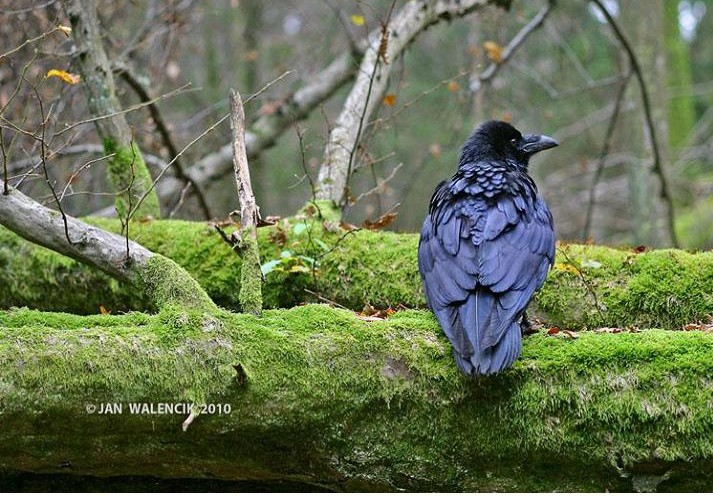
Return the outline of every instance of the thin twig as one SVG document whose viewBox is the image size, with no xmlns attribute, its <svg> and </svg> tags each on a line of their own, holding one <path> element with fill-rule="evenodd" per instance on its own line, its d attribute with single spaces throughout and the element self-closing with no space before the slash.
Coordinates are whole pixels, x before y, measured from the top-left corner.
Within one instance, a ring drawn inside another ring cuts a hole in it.
<svg viewBox="0 0 713 496">
<path fill-rule="evenodd" d="M 659 178 L 661 186 L 660 196 L 667 206 L 667 217 L 669 234 L 674 247 L 678 247 L 679 243 L 675 227 L 675 216 L 673 199 L 670 192 L 668 182 L 663 169 L 662 161 L 652 113 L 648 90 L 637 58 L 631 46 L 618 24 L 609 12 L 601 0 L 589 0 L 596 5 L 611 27 L 616 37 L 626 52 L 632 69 L 636 77 L 640 89 L 646 125 L 653 153 L 653 171 Z"/>
<path fill-rule="evenodd" d="M 608 156 L 617 121 L 619 116 L 626 89 L 632 73 L 630 69 L 625 77 L 623 78 L 618 91 L 611 117 L 606 133 L 603 145 L 599 156 L 596 170 L 589 191 L 589 199 L 583 236 L 583 240 L 590 239 L 592 223 L 595 201 L 595 191 L 603 172 L 607 156 Z"/>
<path fill-rule="evenodd" d="M 588 292 L 592 295 L 594 302 L 595 308 L 603 322 L 605 317 L 600 307 L 597 295 L 593 287 L 589 281 L 585 276 L 578 264 L 576 264 L 562 248 L 558 248 L 558 250 L 564 257 L 567 263 L 575 269 L 578 275 Z"/>
<path fill-rule="evenodd" d="M 369 196 L 377 192 L 385 186 L 389 182 L 392 180 L 403 165 L 403 163 L 399 163 L 394 167 L 389 175 L 373 188 L 361 194 L 356 198 L 354 202 L 355 204 L 364 198 Z"/>
<path fill-rule="evenodd" d="M 549 0 L 545 6 L 522 28 L 502 51 L 500 62 L 493 62 L 476 78 L 471 79 L 470 84 L 470 91 L 474 94 L 478 92 L 481 88 L 483 83 L 490 81 L 497 73 L 500 69 L 524 43 L 531 33 L 541 26 L 551 11 L 554 5 L 554 0 Z"/>
<path fill-rule="evenodd" d="M 158 101 L 191 91 L 197 91 L 199 88 L 187 90 L 186 88 L 190 87 L 192 83 L 187 83 L 182 86 L 152 99 L 118 111 L 103 115 L 82 120 L 66 126 L 55 134 L 58 136 L 78 126 L 106 119 L 131 112 L 151 105 Z"/>
<path fill-rule="evenodd" d="M 38 102 L 41 120 L 41 131 L 39 139 L 40 145 L 40 152 L 42 167 L 47 184 L 51 192 L 61 216 L 63 220 L 64 233 L 69 244 L 73 244 L 70 238 L 67 216 L 61 204 L 61 201 L 56 192 L 51 182 L 47 166 L 46 159 L 45 137 L 47 121 L 50 117 L 49 113 L 45 115 L 43 103 L 37 87 L 26 80 L 26 81 L 31 88 Z"/>
<path fill-rule="evenodd" d="M 89 161 L 80 166 L 77 170 L 72 173 L 70 177 L 67 181 L 64 187 L 60 196 L 60 200 L 63 200 L 68 190 L 74 181 L 84 170 L 88 168 L 95 163 L 114 157 L 116 153 L 105 155 L 95 159 Z"/>
<path fill-rule="evenodd" d="M 339 308 L 346 310 L 351 310 L 341 305 L 336 302 L 332 300 L 330 300 L 315 292 L 310 290 L 311 289 L 304 288 L 304 291 L 314 296 L 320 300 L 324 302 Z"/>
<path fill-rule="evenodd" d="M 299 141 L 299 145 L 301 156 L 301 162 L 304 174 L 309 183 L 312 195 L 312 200 L 313 204 L 317 205 L 316 202 L 317 188 L 315 184 L 313 179 L 309 173 L 307 166 L 305 154 L 304 139 L 304 132 L 297 123 L 293 123 Z M 321 218 L 321 212 L 319 212 L 320 216 Z"/>
<path fill-rule="evenodd" d="M 66 36 L 66 27 L 62 26 L 55 26 L 54 28 L 33 38 L 27 40 L 17 47 L 7 52 L 0 55 L 0 60 L 1 60 L 17 52 L 27 45 L 33 43 L 42 39 L 58 31 L 62 31 Z"/>
<path fill-rule="evenodd" d="M 222 117 L 216 122 L 191 141 L 182 149 L 179 152 L 172 160 L 168 162 L 155 178 L 151 186 L 141 197 L 134 208 L 130 213 L 131 217 L 155 187 L 158 182 L 165 174 L 171 166 L 174 161 L 184 153 L 189 148 L 212 131 L 223 122 L 230 117 L 229 113 Z"/>
<path fill-rule="evenodd" d="M 188 193 L 191 188 L 193 183 L 190 182 L 186 182 L 180 193 L 179 199 L 170 212 L 168 218 L 171 220 L 183 204 L 186 198 Z"/>
</svg>

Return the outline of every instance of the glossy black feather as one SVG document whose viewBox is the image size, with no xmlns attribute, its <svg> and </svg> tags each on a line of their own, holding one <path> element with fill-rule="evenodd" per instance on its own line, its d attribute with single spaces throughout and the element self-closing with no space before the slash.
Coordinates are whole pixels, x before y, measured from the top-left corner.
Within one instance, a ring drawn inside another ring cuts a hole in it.
<svg viewBox="0 0 713 496">
<path fill-rule="evenodd" d="M 451 179 L 438 185 L 432 197 L 428 214 L 422 226 L 418 255 L 419 266 L 428 303 L 452 345 L 458 366 L 469 375 L 496 373 L 511 365 L 520 353 L 522 315 L 535 292 L 541 287 L 554 260 L 555 240 L 552 217 L 527 170 L 528 160 L 533 148 L 545 149 L 557 144 L 551 138 L 528 135 L 524 137 L 514 128 L 505 122 L 490 121 L 479 128 L 466 142 L 461 152 L 458 169 Z"/>
</svg>

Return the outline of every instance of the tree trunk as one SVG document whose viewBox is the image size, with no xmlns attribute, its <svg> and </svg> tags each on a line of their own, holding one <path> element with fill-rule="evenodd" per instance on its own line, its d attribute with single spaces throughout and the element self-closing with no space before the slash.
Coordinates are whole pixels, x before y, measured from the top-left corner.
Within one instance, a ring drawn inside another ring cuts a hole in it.
<svg viewBox="0 0 713 496">
<path fill-rule="evenodd" d="M 563 245 L 557 251 L 557 262 L 531 308 L 549 325 L 572 330 L 633 326 L 675 329 L 707 319 L 706 315 L 713 315 L 713 252 L 691 254 L 680 250 L 655 250 L 640 252 L 590 245 Z M 260 257 L 268 272 L 262 290 L 264 308 L 289 307 L 308 301 L 331 301 L 360 312 L 367 303 L 376 308 L 423 308 L 425 304 L 416 258 L 418 235 L 383 232 L 333 230 L 330 224 L 318 219 L 293 218 L 283 220 L 274 227 L 258 229 Z M 19 306 L 84 313 L 97 313 L 100 305 L 112 311 L 147 308 L 133 288 L 115 284 L 103 274 L 26 242 L 0 228 L 0 307 Z M 175 261 L 186 269 L 221 307 L 239 310 L 241 260 L 220 237 L 213 227 L 204 223 L 177 221 L 155 221 L 131 224 L 131 235 L 146 247 Z M 105 219 L 91 219 L 99 226 L 117 232 L 122 231 L 119 222 Z"/>
<path fill-rule="evenodd" d="M 0 412 L 0 465 L 5 470 L 107 477 L 121 475 L 232 480 L 291 481 L 337 490 L 588 491 L 647 489 L 698 490 L 711 487 L 713 453 L 709 388 L 713 334 L 700 332 L 581 333 L 578 338 L 542 333 L 526 338 L 522 355 L 511 370 L 493 377 L 472 380 L 458 373 L 448 344 L 429 312 L 401 311 L 385 320 L 366 322 L 347 312 L 317 304 L 284 311 L 267 311 L 258 319 L 249 315 L 223 314 L 217 318 L 176 308 L 153 316 L 140 314 L 82 317 L 19 310 L 0 313 L 0 357 L 3 397 Z M 192 408 L 202 411 L 183 432 L 181 427 Z M 130 413 L 137 407 L 147 413 Z"/>
<path fill-rule="evenodd" d="M 638 59 L 640 68 L 648 89 L 649 97 L 662 166 L 668 163 L 668 127 L 666 119 L 667 100 L 666 95 L 666 88 L 662 81 L 666 81 L 666 71 L 664 45 L 663 0 L 633 0 L 622 4 L 622 19 L 631 34 L 632 45 Z M 627 148 L 642 158 L 629 164 L 629 189 L 632 220 L 632 232 L 634 244 L 653 246 L 667 245 L 669 241 L 665 235 L 667 228 L 665 223 L 667 206 L 658 201 L 660 186 L 650 172 L 653 159 L 652 145 L 642 110 L 630 125 L 630 130 L 638 130 L 627 135 Z M 641 143 L 640 149 L 632 148 L 634 143 Z"/>
<path fill-rule="evenodd" d="M 72 26 L 72 33 L 78 53 L 77 62 L 87 96 L 87 105 L 94 118 L 94 122 L 99 136 L 103 141 L 105 154 L 113 154 L 108 170 L 109 177 L 116 193 L 116 206 L 119 217 L 125 220 L 132 209 L 137 217 L 145 216 L 160 217 L 160 209 L 157 193 L 152 188 L 152 182 L 149 172 L 127 122 L 116 94 L 115 84 L 109 60 L 102 44 L 102 38 L 96 11 L 97 5 L 93 0 L 68 0 L 65 4 L 66 13 Z"/>
</svg>

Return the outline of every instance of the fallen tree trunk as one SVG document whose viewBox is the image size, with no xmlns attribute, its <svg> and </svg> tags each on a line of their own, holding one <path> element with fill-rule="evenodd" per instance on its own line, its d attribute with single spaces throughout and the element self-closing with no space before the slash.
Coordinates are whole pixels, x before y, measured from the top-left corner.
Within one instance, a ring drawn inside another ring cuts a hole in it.
<svg viewBox="0 0 713 496">
<path fill-rule="evenodd" d="M 319 305 L 309 305 L 288 310 L 267 310 L 261 318 L 224 312 L 213 316 L 191 311 L 165 310 L 154 316 L 142 314 L 78 316 L 21 310 L 0 313 L 0 471 L 109 476 L 122 475 L 233 480 L 292 481 L 328 489 L 354 490 L 589 491 L 648 489 L 695 491 L 710 489 L 713 479 L 713 411 L 710 403 L 713 372 L 713 333 L 654 331 L 618 334 L 585 332 L 575 339 L 541 333 L 525 339 L 523 354 L 512 369 L 498 376 L 473 381 L 457 373 L 448 344 L 428 311 L 402 311 L 385 320 L 365 322 L 350 312 Z M 195 418 L 184 433 L 187 410 L 161 414 L 161 404 L 223 405 Z M 131 406 L 145 404 L 153 405 L 154 413 L 131 413 Z"/>
<path fill-rule="evenodd" d="M 680 250 L 656 250 L 640 252 L 590 245 L 561 245 L 557 251 L 557 262 L 544 287 L 536 297 L 534 308 L 549 324 L 571 329 L 636 326 L 675 329 L 713 314 L 713 252 L 691 254 Z M 268 272 L 262 289 L 265 308 L 286 307 L 323 298 L 360 311 L 366 303 L 378 308 L 403 306 L 413 308 L 425 306 L 416 260 L 417 235 L 366 231 L 344 231 L 332 224 L 307 217 L 284 219 L 276 226 L 258 229 L 261 261 Z M 133 288 L 116 282 L 104 274 L 27 242 L 0 227 L 0 307 L 20 306 L 77 313 L 97 313 L 100 305 L 112 311 L 150 309 Z M 179 221 L 151 221 L 131 224 L 132 238 L 144 246 L 175 261 L 190 273 L 218 305 L 232 309 L 239 308 L 240 259 L 209 224 Z M 115 232 L 120 231 L 120 222 L 104 219 L 90 219 L 92 223 Z"/>
</svg>

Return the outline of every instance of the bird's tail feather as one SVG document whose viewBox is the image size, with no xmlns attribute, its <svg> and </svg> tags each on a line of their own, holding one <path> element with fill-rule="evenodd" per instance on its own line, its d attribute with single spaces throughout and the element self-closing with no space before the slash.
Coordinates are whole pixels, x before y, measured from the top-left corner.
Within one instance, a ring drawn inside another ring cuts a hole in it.
<svg viewBox="0 0 713 496">
<path fill-rule="evenodd" d="M 457 365 L 464 373 L 471 376 L 496 374 L 509 367 L 519 356 L 521 349 L 521 336 L 519 324 L 513 323 L 501 340 L 497 345 L 469 356 L 463 356 L 454 350 L 454 354 Z"/>
</svg>

